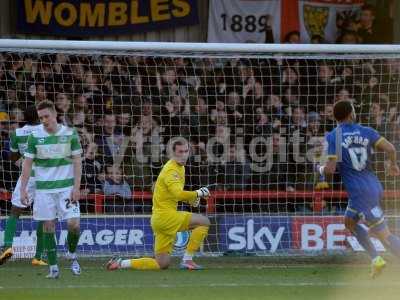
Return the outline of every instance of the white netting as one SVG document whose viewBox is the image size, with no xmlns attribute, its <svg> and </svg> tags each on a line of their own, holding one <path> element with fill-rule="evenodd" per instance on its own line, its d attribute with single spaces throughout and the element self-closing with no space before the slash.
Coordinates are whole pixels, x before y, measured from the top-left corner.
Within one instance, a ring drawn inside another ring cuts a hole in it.
<svg viewBox="0 0 400 300">
<path fill-rule="evenodd" d="M 333 103 L 340 99 L 353 99 L 358 115 L 359 121 L 375 128 L 398 147 L 400 137 L 399 116 L 400 56 L 395 54 L 354 54 L 350 55 L 241 53 L 161 52 L 58 51 L 14 49 L 0 52 L 0 123 L 2 135 L 1 188 L 11 193 L 19 174 L 19 167 L 10 161 L 8 140 L 11 131 L 23 125 L 23 111 L 29 106 L 45 99 L 55 101 L 60 122 L 77 128 L 84 151 L 81 210 L 83 215 L 80 251 L 89 254 L 105 254 L 116 252 L 139 254 L 152 251 L 152 238 L 148 216 L 151 212 L 151 192 L 153 183 L 166 159 L 166 145 L 171 137 L 181 135 L 190 141 L 192 153 L 186 171 L 187 190 L 213 184 L 213 197 L 198 210 L 211 218 L 212 226 L 205 251 L 215 253 L 230 251 L 270 253 L 286 253 L 296 250 L 346 249 L 346 244 L 341 220 L 347 201 L 337 177 L 331 182 L 323 182 L 314 171 L 314 164 L 322 160 L 322 145 L 324 134 L 335 126 L 332 114 Z M 397 217 L 399 212 L 396 196 L 399 182 L 385 175 L 383 154 L 376 153 L 375 168 L 387 191 L 384 203 L 387 214 Z M 23 235 L 31 234 L 35 227 L 29 219 L 22 221 Z M 0 201 L 1 216 L 8 216 L 10 201 Z M 58 235 L 60 247 L 65 243 L 65 231 Z M 397 230 L 397 219 L 390 224 Z M 178 242 L 185 243 L 182 235 Z M 8 199 L 6 191 L 2 198 Z"/>
</svg>

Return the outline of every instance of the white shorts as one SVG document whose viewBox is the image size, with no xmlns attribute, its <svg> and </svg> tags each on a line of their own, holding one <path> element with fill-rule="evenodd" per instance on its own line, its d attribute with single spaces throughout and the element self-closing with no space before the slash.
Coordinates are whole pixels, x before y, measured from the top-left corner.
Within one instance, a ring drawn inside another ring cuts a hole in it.
<svg viewBox="0 0 400 300">
<path fill-rule="evenodd" d="M 80 213 L 79 202 L 72 203 L 71 196 L 72 188 L 66 191 L 51 193 L 44 193 L 37 190 L 33 207 L 33 216 L 34 220 L 42 221 L 51 220 L 55 220 L 57 217 L 59 221 L 60 220 L 75 218 L 80 218 Z"/>
<path fill-rule="evenodd" d="M 13 206 L 21 208 L 25 208 L 31 205 L 34 200 L 35 194 L 35 184 L 34 177 L 30 177 L 28 181 L 27 188 L 29 203 L 27 206 L 23 204 L 22 205 L 20 192 L 21 182 L 21 177 L 19 177 L 18 181 L 12 194 L 12 198 L 11 201 Z"/>
</svg>

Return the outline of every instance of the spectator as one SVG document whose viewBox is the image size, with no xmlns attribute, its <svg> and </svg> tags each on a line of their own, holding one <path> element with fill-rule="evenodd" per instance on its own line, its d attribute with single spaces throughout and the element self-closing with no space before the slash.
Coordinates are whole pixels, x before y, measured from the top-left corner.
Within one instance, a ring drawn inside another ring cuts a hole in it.
<svg viewBox="0 0 400 300">
<path fill-rule="evenodd" d="M 381 36 L 380 38 L 379 33 L 377 30 L 375 22 L 376 16 L 375 9 L 373 6 L 369 5 L 364 5 L 362 8 L 358 33 L 359 37 L 360 36 L 362 43 L 367 44 L 371 44 L 380 43 L 381 41 Z"/>
<path fill-rule="evenodd" d="M 378 102 L 374 102 L 371 104 L 370 111 L 368 125 L 372 127 L 378 131 L 381 135 L 385 136 L 387 132 L 389 132 L 388 128 L 390 124 L 386 119 L 386 109 L 385 111 L 386 104 L 385 104 Z"/>
<path fill-rule="evenodd" d="M 300 42 L 300 32 L 298 31 L 292 31 L 288 33 L 287 33 L 284 39 L 284 43 L 295 44 L 301 43 Z"/>
<path fill-rule="evenodd" d="M 325 44 L 326 42 L 321 35 L 313 35 L 311 38 L 310 42 L 312 43 L 310 44 Z"/>
<path fill-rule="evenodd" d="M 244 149 L 238 150 L 236 145 L 229 145 L 226 162 L 225 160 L 222 164 L 222 172 L 224 180 L 223 184 L 225 189 L 230 190 L 242 190 L 246 189 L 248 184 L 250 184 L 251 180 L 251 172 L 250 165 L 247 161 L 244 153 Z"/>
<path fill-rule="evenodd" d="M 127 182 L 124 178 L 121 168 L 116 166 L 105 166 L 105 180 L 103 184 L 103 189 L 104 195 L 113 197 L 106 202 L 110 203 L 111 199 L 111 206 L 110 204 L 106 204 L 106 212 L 123 213 L 130 213 L 134 212 L 134 203 L 132 197 L 132 193 L 131 188 Z"/>
<path fill-rule="evenodd" d="M 105 166 L 106 175 L 105 180 L 103 184 L 103 191 L 106 196 L 119 196 L 125 199 L 131 199 L 132 195 L 131 189 L 129 185 L 125 180 L 122 174 L 122 171 L 120 167 L 112 166 Z"/>
<path fill-rule="evenodd" d="M 226 109 L 228 120 L 228 124 L 231 128 L 231 132 L 235 133 L 236 129 L 241 128 L 244 124 L 244 111 L 242 105 L 242 100 L 239 94 L 235 91 L 230 91 L 227 97 Z"/>
<path fill-rule="evenodd" d="M 102 119 L 102 129 L 100 133 L 96 136 L 95 141 L 99 148 L 99 151 L 102 156 L 103 162 L 108 164 L 113 163 L 117 156 L 121 154 L 120 151 L 121 146 L 124 140 L 124 135 L 117 131 L 116 124 L 116 119 L 115 115 L 111 113 L 106 113 Z"/>
<path fill-rule="evenodd" d="M 320 112 L 321 119 L 322 131 L 325 133 L 330 132 L 336 126 L 336 122 L 333 115 L 333 104 L 328 104 L 324 106 Z"/>
<path fill-rule="evenodd" d="M 98 193 L 102 190 L 102 186 L 101 182 L 98 178 L 101 172 L 102 167 L 100 162 L 96 158 L 98 146 L 94 143 L 89 143 L 85 148 L 84 154 L 84 158 L 82 164 L 82 172 L 81 189 L 84 196 L 90 193 Z"/>
<path fill-rule="evenodd" d="M 342 33 L 342 35 L 338 38 L 337 42 L 341 44 L 359 44 L 362 38 L 355 32 L 353 31 L 346 31 Z"/>
<path fill-rule="evenodd" d="M 131 134 L 132 123 L 131 120 L 131 115 L 129 111 L 128 112 L 129 108 L 122 108 L 118 113 L 116 117 L 117 125 L 117 131 L 123 133 L 123 135 L 128 136 L 132 135 Z"/>
<path fill-rule="evenodd" d="M 36 104 L 42 101 L 47 100 L 48 100 L 47 93 L 45 86 L 43 83 L 36 83 L 35 85 L 31 87 L 31 94 L 33 97 Z"/>
<path fill-rule="evenodd" d="M 69 115 L 71 107 L 71 101 L 69 97 L 69 96 L 64 93 L 57 93 L 56 96 L 55 102 L 55 106 L 57 113 L 58 122 L 64 125 L 69 126 L 73 123 L 72 122 Z"/>
</svg>

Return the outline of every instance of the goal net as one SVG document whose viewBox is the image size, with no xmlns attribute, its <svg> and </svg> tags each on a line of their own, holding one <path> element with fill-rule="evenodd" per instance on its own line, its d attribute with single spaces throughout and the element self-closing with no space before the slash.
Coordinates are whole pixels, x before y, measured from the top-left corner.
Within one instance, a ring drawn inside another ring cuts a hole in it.
<svg viewBox="0 0 400 300">
<path fill-rule="evenodd" d="M 83 149 L 80 253 L 90 255 L 130 254 L 139 255 L 152 253 L 153 237 L 150 225 L 152 187 L 162 166 L 168 159 L 166 148 L 172 137 L 181 136 L 189 140 L 191 153 L 186 169 L 186 188 L 191 190 L 211 184 L 212 197 L 195 209 L 183 204 L 179 208 L 207 214 L 212 224 L 202 251 L 207 254 L 246 255 L 250 254 L 279 255 L 360 251 L 362 247 L 344 230 L 343 219 L 347 198 L 337 175 L 327 181 L 314 171 L 316 164 L 324 161 L 323 145 L 324 135 L 336 126 L 332 112 L 334 102 L 345 98 L 354 102 L 359 122 L 374 128 L 400 149 L 400 48 L 393 46 L 353 46 L 169 44 L 151 43 L 24 41 L 2 41 L 0 51 L 0 105 L 1 155 L 0 246 L 3 238 L 5 222 L 11 207 L 10 196 L 20 172 L 20 162 L 11 162 L 9 139 L 12 131 L 24 125 L 24 111 L 30 106 L 46 99 L 53 101 L 57 109 L 59 122 L 77 129 Z M 376 151 L 373 166 L 385 188 L 383 204 L 391 229 L 398 232 L 400 206 L 397 202 L 399 181 L 385 173 L 385 156 Z M 35 225 L 30 208 L 19 223 L 16 237 L 35 237 Z M 66 244 L 66 226 L 60 222 L 57 231 L 58 250 L 64 251 Z M 188 233 L 177 235 L 176 252 L 182 251 L 187 241 Z"/>
</svg>

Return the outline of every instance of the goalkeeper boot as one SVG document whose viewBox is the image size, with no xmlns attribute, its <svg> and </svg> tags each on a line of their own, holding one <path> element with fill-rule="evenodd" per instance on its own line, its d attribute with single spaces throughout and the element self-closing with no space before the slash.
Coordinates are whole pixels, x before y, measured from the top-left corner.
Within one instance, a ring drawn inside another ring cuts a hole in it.
<svg viewBox="0 0 400 300">
<path fill-rule="evenodd" d="M 0 257 L 0 265 L 2 265 L 6 263 L 13 255 L 12 248 L 10 247 L 6 248 L 5 248 Z"/>
<path fill-rule="evenodd" d="M 203 268 L 203 267 L 197 264 L 192 260 L 183 260 L 180 265 L 180 269 L 189 270 L 202 270 Z"/>
<path fill-rule="evenodd" d="M 41 259 L 33 258 L 31 262 L 32 266 L 46 266 L 48 265 L 45 261 Z"/>
<path fill-rule="evenodd" d="M 80 265 L 77 259 L 75 259 L 72 261 L 71 268 L 72 274 L 77 276 L 81 275 L 81 270 Z"/>
<path fill-rule="evenodd" d="M 45 277 L 48 279 L 58 279 L 59 277 L 59 269 L 57 265 L 53 265 L 55 266 L 50 266 L 50 270 L 48 275 Z"/>
<path fill-rule="evenodd" d="M 105 266 L 108 271 L 112 271 L 120 269 L 121 265 L 122 258 L 116 257 L 112 257 L 106 264 Z"/>
<path fill-rule="evenodd" d="M 371 278 L 375 278 L 381 274 L 383 270 L 386 266 L 386 262 L 385 261 L 381 256 L 377 256 L 377 257 L 373 259 L 371 266 Z"/>
</svg>

